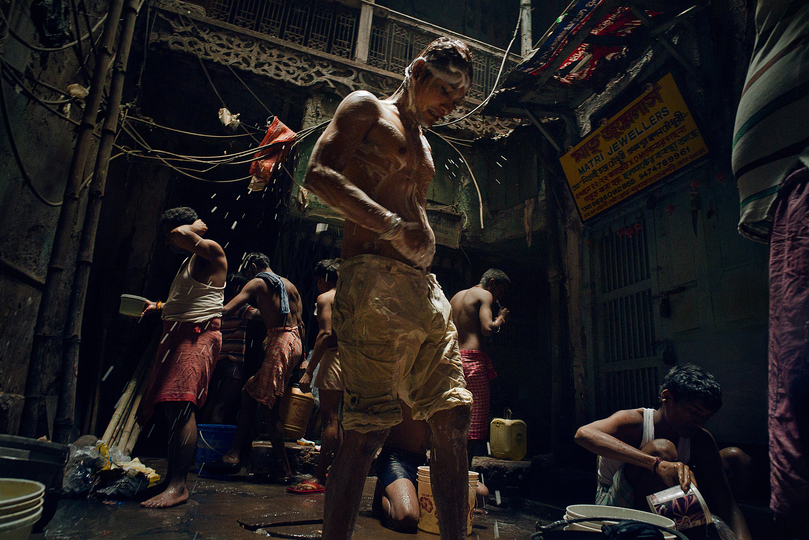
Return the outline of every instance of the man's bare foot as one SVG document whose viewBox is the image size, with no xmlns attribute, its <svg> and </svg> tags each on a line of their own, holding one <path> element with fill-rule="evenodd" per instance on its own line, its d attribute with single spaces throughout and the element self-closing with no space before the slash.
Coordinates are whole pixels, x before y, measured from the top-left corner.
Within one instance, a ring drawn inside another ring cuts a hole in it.
<svg viewBox="0 0 809 540">
<path fill-rule="evenodd" d="M 185 484 L 178 485 L 169 485 L 165 491 L 141 503 L 140 506 L 146 508 L 167 508 L 179 505 L 187 502 L 189 495 Z"/>
</svg>

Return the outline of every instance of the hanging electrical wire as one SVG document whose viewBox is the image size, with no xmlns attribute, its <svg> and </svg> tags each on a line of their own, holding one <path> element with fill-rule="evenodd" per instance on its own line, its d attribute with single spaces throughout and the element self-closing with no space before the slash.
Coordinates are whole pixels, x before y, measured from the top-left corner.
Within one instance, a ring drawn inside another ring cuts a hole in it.
<svg viewBox="0 0 809 540">
<path fill-rule="evenodd" d="M 225 139 L 232 139 L 245 137 L 249 136 L 249 133 L 228 135 L 214 135 L 188 131 L 170 127 L 155 123 L 152 119 L 147 120 L 136 116 L 132 116 L 127 119 L 145 124 L 151 127 L 202 138 Z"/>
<path fill-rule="evenodd" d="M 5 14 L 0 9 L 0 15 L 8 27 L 8 33 L 19 43 L 30 50 L 37 52 L 49 53 L 50 52 L 58 52 L 66 50 L 76 45 L 79 41 L 79 39 L 55 48 L 45 48 L 32 45 L 18 35 L 12 30 Z M 106 12 L 93 27 L 91 31 L 86 35 L 82 36 L 80 39 L 92 38 L 92 36 L 95 32 L 106 20 L 107 15 Z"/>
<path fill-rule="evenodd" d="M 466 167 L 469 173 L 475 187 L 478 197 L 480 204 L 479 209 L 481 228 L 482 230 L 484 228 L 483 213 L 483 205 L 482 196 L 477 182 L 474 174 L 468 162 L 458 148 L 449 140 L 438 133 L 434 131 L 434 134 L 441 138 L 455 150 L 460 156 L 462 161 Z"/>
<path fill-rule="evenodd" d="M 51 207 L 58 207 L 62 205 L 63 201 L 55 202 L 51 201 L 40 193 L 29 176 L 26 171 L 19 152 L 11 125 L 5 98 L 5 93 L 2 74 L 5 73 L 5 62 L 0 63 L 0 106 L 2 109 L 4 123 L 10 146 L 20 173 L 26 184 L 35 196 L 44 204 Z"/>
</svg>

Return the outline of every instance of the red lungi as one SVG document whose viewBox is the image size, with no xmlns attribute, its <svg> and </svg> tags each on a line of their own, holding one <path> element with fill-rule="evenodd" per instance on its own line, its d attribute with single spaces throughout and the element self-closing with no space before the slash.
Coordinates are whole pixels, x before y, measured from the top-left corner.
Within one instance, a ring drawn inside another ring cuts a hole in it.
<svg viewBox="0 0 809 540">
<path fill-rule="evenodd" d="M 473 398 L 471 414 L 471 422 L 468 439 L 473 440 L 484 440 L 488 437 L 490 396 L 489 381 L 497 376 L 490 358 L 487 353 L 477 350 L 460 350 L 467 391 L 471 391 Z"/>
<path fill-rule="evenodd" d="M 244 389 L 254 399 L 270 408 L 274 406 L 277 396 L 283 395 L 292 372 L 300 361 L 302 353 L 302 344 L 298 327 L 278 327 L 268 330 L 265 345 L 266 356 L 258 372 L 245 383 Z"/>
<path fill-rule="evenodd" d="M 164 321 L 162 337 L 148 383 L 139 408 L 138 422 L 144 426 L 152 415 L 155 404 L 163 402 L 190 402 L 198 408 L 203 405 L 207 397 L 208 385 L 221 347 L 220 318 L 215 318 L 202 323 L 194 323 L 174 321 Z"/>
</svg>

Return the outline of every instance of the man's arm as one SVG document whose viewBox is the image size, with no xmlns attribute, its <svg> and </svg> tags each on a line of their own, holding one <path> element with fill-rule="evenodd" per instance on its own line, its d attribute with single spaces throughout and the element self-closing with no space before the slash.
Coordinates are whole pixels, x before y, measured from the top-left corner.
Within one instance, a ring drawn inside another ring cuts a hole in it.
<svg viewBox="0 0 809 540">
<path fill-rule="evenodd" d="M 223 312 L 223 317 L 227 317 L 236 312 L 252 298 L 256 296 L 264 281 L 258 278 L 249 281 L 236 296 L 231 299 L 224 307 Z M 257 318 L 260 314 L 259 310 L 255 309 L 256 314 L 250 317 L 252 319 Z"/>
<path fill-rule="evenodd" d="M 689 489 L 692 478 L 690 468 L 682 462 L 661 461 L 637 448 L 642 438 L 642 432 L 643 414 L 641 409 L 620 410 L 609 417 L 581 427 L 577 430 L 574 441 L 581 446 L 600 456 L 630 464 L 653 471 L 669 486 L 673 486 L 679 483 L 685 492 Z M 630 441 L 636 441 L 635 445 Z"/>
<path fill-rule="evenodd" d="M 330 123 L 315 145 L 310 158 L 305 179 L 305 187 L 313 192 L 324 202 L 350 220 L 366 229 L 382 234 L 390 230 L 396 224 L 393 214 L 372 199 L 350 179 L 342 173 L 371 129 L 378 121 L 380 117 L 379 100 L 368 92 L 360 91 L 351 94 L 343 100 Z"/>
<path fill-rule="evenodd" d="M 699 482 L 699 490 L 703 495 L 710 510 L 725 521 L 732 530 L 737 540 L 752 540 L 744 517 L 734 497 L 726 476 L 719 451 L 713 436 L 708 431 L 703 429 L 701 433 L 691 439 L 691 462 Z"/>
<path fill-rule="evenodd" d="M 479 313 L 481 333 L 485 336 L 489 336 L 493 333 L 498 333 L 505 322 L 509 313 L 507 309 L 501 307 L 498 313 L 497 317 L 493 317 L 492 304 L 493 306 L 493 295 L 488 291 L 483 288 L 480 297 L 480 306 Z"/>
<path fill-rule="evenodd" d="M 314 370 L 316 369 L 327 349 L 336 345 L 331 325 L 332 301 L 322 301 L 323 295 L 318 298 L 317 318 L 319 327 L 319 331 L 314 345 L 312 354 L 309 360 L 304 374 L 299 382 L 301 389 L 305 392 L 311 391 L 311 383 Z"/>
<path fill-rule="evenodd" d="M 356 155 L 358 148 L 381 118 L 381 105 L 379 100 L 367 91 L 357 91 L 346 97 L 338 108 L 332 120 L 314 147 L 309 162 L 304 185 L 330 207 L 347 219 L 370 231 L 377 233 L 381 240 L 389 241 L 392 247 L 417 266 L 426 266 L 432 258 L 434 251 L 431 235 L 421 223 L 403 221 L 401 217 L 378 203 L 344 174 L 345 169 Z"/>
<path fill-rule="evenodd" d="M 169 234 L 170 240 L 178 247 L 190 252 L 207 261 L 210 265 L 211 286 L 223 286 L 227 270 L 227 260 L 223 249 L 218 243 L 210 239 L 206 239 L 201 236 L 208 230 L 207 225 L 198 218 L 194 223 L 181 225 L 172 230 Z"/>
</svg>

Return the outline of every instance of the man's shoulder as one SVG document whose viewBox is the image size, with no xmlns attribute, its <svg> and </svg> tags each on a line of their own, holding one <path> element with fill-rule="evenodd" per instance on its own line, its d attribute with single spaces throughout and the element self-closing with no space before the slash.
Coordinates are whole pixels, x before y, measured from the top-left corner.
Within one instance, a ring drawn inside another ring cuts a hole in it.
<svg viewBox="0 0 809 540">
<path fill-rule="evenodd" d="M 335 296 L 336 292 L 336 288 L 333 288 L 319 295 L 316 300 L 317 304 L 320 306 L 333 303 Z"/>
<path fill-rule="evenodd" d="M 383 106 L 383 102 L 373 94 L 364 90 L 357 90 L 346 96 L 340 104 L 335 116 L 339 116 L 362 114 L 378 115 Z"/>
</svg>

